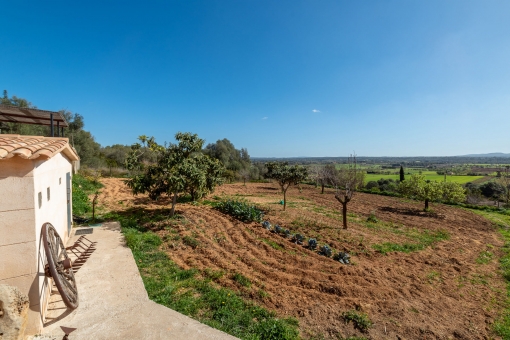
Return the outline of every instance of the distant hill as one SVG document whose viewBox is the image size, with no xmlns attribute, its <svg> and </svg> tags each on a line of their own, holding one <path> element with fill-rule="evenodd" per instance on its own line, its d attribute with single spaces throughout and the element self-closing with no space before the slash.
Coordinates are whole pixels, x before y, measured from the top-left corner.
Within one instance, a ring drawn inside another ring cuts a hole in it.
<svg viewBox="0 0 510 340">
<path fill-rule="evenodd" d="M 508 158 L 510 157 L 510 153 L 505 153 L 498 152 L 494 153 L 478 154 L 471 154 L 459 156 L 456 157 L 468 157 L 487 158 L 494 158 L 492 157 L 499 158 Z"/>
</svg>

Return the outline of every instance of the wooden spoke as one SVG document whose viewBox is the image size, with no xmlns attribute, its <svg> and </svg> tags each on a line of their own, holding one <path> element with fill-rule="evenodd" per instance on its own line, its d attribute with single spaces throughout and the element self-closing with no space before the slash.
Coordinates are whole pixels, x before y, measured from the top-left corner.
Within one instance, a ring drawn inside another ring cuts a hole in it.
<svg viewBox="0 0 510 340">
<path fill-rule="evenodd" d="M 62 240 L 53 226 L 49 223 L 45 223 L 42 228 L 43 241 L 50 274 L 64 302 L 68 308 L 73 309 L 78 308 L 78 292 L 74 275 L 72 268 L 64 269 L 63 261 L 69 258 Z"/>
</svg>

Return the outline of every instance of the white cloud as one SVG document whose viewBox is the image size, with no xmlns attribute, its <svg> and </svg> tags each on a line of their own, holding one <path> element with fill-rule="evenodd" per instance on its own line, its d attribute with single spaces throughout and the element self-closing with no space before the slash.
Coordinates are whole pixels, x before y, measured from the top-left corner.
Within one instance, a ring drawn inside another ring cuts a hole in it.
<svg viewBox="0 0 510 340">
<path fill-rule="evenodd" d="M 267 120 L 269 118 L 267 117 L 263 117 L 262 120 Z"/>
<path fill-rule="evenodd" d="M 322 111 L 315 109 L 313 109 L 312 112 L 316 113 L 320 113 Z"/>
</svg>

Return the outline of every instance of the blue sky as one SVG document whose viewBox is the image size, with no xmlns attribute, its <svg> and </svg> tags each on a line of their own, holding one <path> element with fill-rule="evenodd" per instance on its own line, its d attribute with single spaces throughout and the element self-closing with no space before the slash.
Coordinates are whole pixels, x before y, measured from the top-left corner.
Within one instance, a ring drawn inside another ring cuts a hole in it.
<svg viewBox="0 0 510 340">
<path fill-rule="evenodd" d="M 159 142 L 172 141 L 176 131 L 191 131 L 210 142 L 228 137 L 237 148 L 246 147 L 251 156 L 293 157 L 298 156 L 346 156 L 354 151 L 361 156 L 441 156 L 491 152 L 510 152 L 510 1 L 407 1 L 322 1 L 182 0 L 133 2 L 127 1 L 10 1 L 3 4 L 0 25 L 0 85 L 12 95 L 26 98 L 41 109 L 54 110 L 66 109 L 84 115 L 86 127 L 101 145 L 132 144 L 140 134 L 154 135 Z"/>
</svg>

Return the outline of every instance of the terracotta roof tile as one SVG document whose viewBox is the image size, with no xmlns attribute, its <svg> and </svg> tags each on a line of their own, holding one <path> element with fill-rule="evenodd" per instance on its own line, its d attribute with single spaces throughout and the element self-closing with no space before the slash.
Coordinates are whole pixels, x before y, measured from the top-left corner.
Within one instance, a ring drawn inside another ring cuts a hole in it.
<svg viewBox="0 0 510 340">
<path fill-rule="evenodd" d="M 0 159 L 7 159 L 17 155 L 22 158 L 27 159 L 35 159 L 40 157 L 48 159 L 61 152 L 62 152 L 72 160 L 78 160 L 79 158 L 76 152 L 69 144 L 68 138 L 30 136 L 14 135 L 1 134 L 0 137 Z"/>
</svg>

